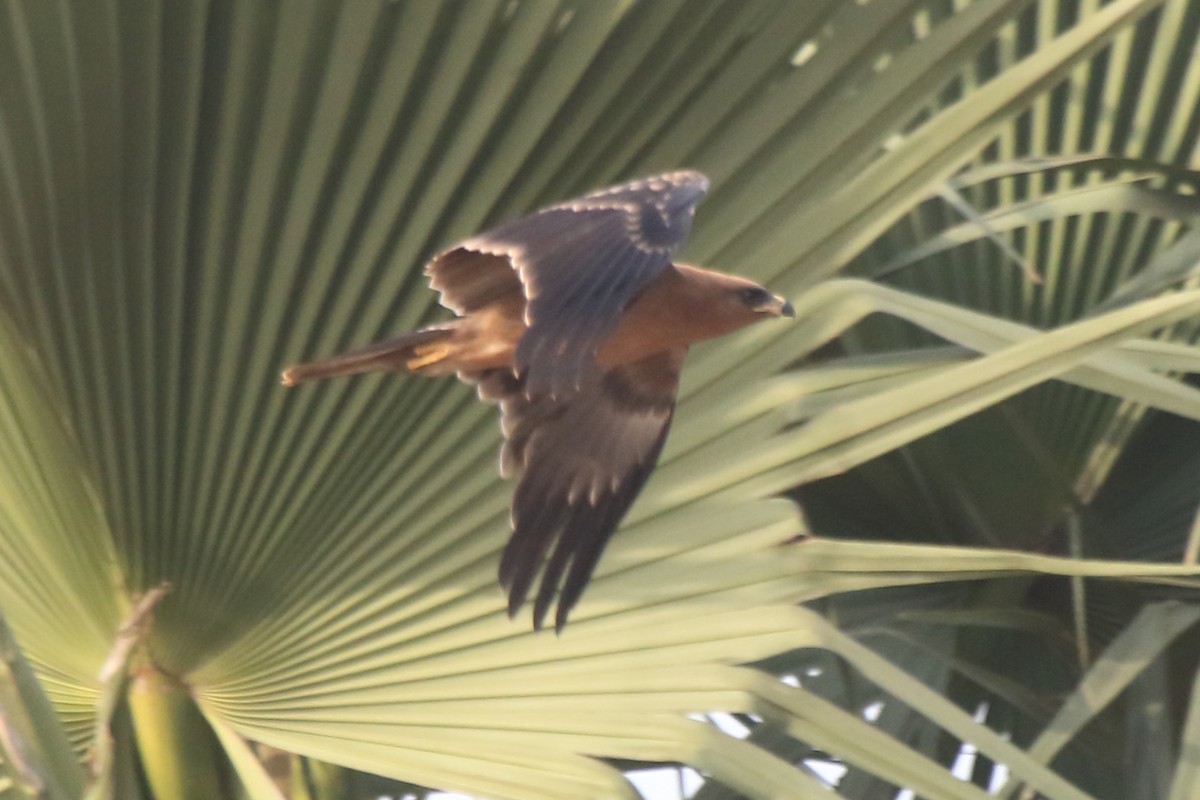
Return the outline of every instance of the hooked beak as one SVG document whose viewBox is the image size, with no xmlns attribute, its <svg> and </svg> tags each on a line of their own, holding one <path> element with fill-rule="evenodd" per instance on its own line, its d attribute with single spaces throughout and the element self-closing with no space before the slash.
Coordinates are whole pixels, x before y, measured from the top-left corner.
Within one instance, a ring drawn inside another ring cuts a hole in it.
<svg viewBox="0 0 1200 800">
<path fill-rule="evenodd" d="M 793 318 L 796 316 L 794 308 L 790 302 L 779 296 L 773 296 L 772 302 L 766 306 L 763 310 L 771 314 L 782 317 Z"/>
</svg>

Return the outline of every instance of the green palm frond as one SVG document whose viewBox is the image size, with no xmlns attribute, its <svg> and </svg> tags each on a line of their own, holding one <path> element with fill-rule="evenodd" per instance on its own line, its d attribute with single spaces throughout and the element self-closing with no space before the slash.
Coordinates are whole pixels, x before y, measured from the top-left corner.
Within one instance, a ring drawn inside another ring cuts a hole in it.
<svg viewBox="0 0 1200 800">
<path fill-rule="evenodd" d="M 131 3 L 15 0 L 0 5 L 0 479 L 0 605 L 75 745 L 110 729 L 116 746 L 101 786 L 149 796 L 214 796 L 237 781 L 252 798 L 281 796 L 247 740 L 414 784 L 507 798 L 636 796 L 615 764 L 687 763 L 715 780 L 701 792 L 780 797 L 828 796 L 826 785 L 795 762 L 816 752 L 844 763 L 843 797 L 892 786 L 943 799 L 987 795 L 943 769 L 963 741 L 1048 798 L 1083 798 L 1102 791 L 1031 744 L 1039 724 L 1081 743 L 1087 732 L 1052 721 L 1067 680 L 1108 664 L 1077 639 L 1111 616 L 1115 635 L 1137 610 L 1113 610 L 1104 593 L 1193 596 L 1200 567 L 1127 561 L 1130 551 L 1093 545 L 1094 509 L 1120 496 L 1118 456 L 1160 412 L 1200 420 L 1200 392 L 1178 376 L 1196 370 L 1194 263 L 1198 68 L 1191 53 L 1200 7 L 1189 0 L 894 2 L 547 0 Z M 419 270 L 433 251 L 490 223 L 614 180 L 686 165 L 714 179 L 685 256 L 755 277 L 795 296 L 798 324 L 757 327 L 693 352 L 663 462 L 603 559 L 596 580 L 560 639 L 506 618 L 495 575 L 511 489 L 495 474 L 496 414 L 457 383 L 368 378 L 284 392 L 275 377 L 284 363 L 369 341 L 439 314 Z M 99 676 L 140 593 L 169 582 L 114 707 Z M 982 630 L 1058 643 L 1040 678 L 1031 662 L 989 661 Z M 1078 591 L 1065 605 L 1025 603 L 1031 588 L 1058 580 Z M 743 740 L 693 714 L 742 713 L 754 730 Z M 789 685 L 819 651 L 847 670 Z M 873 721 L 848 696 L 886 702 Z"/>
</svg>

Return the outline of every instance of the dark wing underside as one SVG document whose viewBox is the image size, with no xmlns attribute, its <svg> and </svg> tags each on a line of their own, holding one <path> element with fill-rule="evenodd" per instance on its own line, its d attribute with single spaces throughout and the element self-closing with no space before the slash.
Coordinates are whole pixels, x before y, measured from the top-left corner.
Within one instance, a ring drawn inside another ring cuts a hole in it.
<svg viewBox="0 0 1200 800">
<path fill-rule="evenodd" d="M 678 172 L 602 190 L 505 224 L 471 238 L 435 258 L 427 268 L 432 288 L 442 292 L 442 303 L 459 314 L 468 313 L 514 288 L 497 267 L 506 260 L 516 272 L 527 301 L 525 316 L 529 328 L 521 340 L 515 357 L 528 394 L 566 396 L 583 386 L 600 342 L 615 328 L 626 305 L 670 263 L 672 254 L 689 232 L 694 207 L 707 189 L 708 179 L 696 172 Z M 470 276 L 473 267 L 480 275 Z"/>
<path fill-rule="evenodd" d="M 480 397 L 500 401 L 505 442 L 501 455 L 502 473 L 521 472 L 511 509 L 512 534 L 500 562 L 500 581 L 508 592 L 510 617 L 520 609 L 544 561 L 540 584 L 534 602 L 534 627 L 539 629 L 560 588 L 555 627 L 560 631 L 586 586 L 606 544 L 645 483 L 658 458 L 672 418 L 680 370 L 686 348 L 600 373 L 591 373 L 581 390 L 555 399 L 547 395 L 529 397 L 521 381 L 512 372 L 496 370 L 479 377 Z"/>
</svg>

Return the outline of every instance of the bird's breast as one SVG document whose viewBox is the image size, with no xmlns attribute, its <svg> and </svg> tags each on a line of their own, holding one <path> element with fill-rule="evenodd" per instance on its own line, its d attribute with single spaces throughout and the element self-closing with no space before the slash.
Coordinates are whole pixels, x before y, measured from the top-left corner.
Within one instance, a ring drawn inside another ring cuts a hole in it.
<svg viewBox="0 0 1200 800">
<path fill-rule="evenodd" d="M 616 329 L 600 344 L 595 361 L 602 369 L 634 363 L 650 356 L 688 346 L 702 337 L 696 334 L 703 308 L 694 307 L 689 293 L 679 279 L 674 269 L 668 269 L 665 273 L 649 285 L 626 309 Z"/>
</svg>

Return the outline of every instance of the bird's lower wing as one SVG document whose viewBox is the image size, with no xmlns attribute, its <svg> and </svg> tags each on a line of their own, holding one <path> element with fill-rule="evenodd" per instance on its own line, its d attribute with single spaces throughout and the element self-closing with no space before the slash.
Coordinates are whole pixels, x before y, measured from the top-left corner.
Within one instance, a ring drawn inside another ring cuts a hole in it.
<svg viewBox="0 0 1200 800">
<path fill-rule="evenodd" d="M 606 544 L 653 470 L 670 426 L 685 348 L 593 375 L 579 392 L 555 399 L 545 395 L 531 399 L 524 393 L 521 381 L 508 371 L 496 371 L 480 377 L 480 395 L 501 402 L 502 426 L 506 439 L 501 458 L 503 472 L 521 472 L 512 505 L 512 534 L 500 563 L 500 582 L 508 590 L 510 616 L 521 608 L 540 568 L 542 577 L 534 602 L 534 625 L 539 628 L 560 589 L 555 626 L 560 630 L 588 582 Z"/>
</svg>

